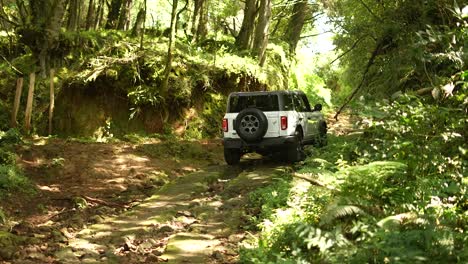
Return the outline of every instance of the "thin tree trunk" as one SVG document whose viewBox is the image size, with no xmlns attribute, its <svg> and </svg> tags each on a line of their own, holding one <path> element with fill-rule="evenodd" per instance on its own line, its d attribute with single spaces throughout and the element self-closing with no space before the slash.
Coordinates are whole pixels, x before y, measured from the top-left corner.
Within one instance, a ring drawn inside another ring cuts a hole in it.
<svg viewBox="0 0 468 264">
<path fill-rule="evenodd" d="M 147 8 L 147 0 L 144 0 L 144 11 L 142 27 L 141 31 L 140 46 L 141 51 L 144 47 L 143 46 L 144 37 L 146 26 L 145 27 L 146 22 Z"/>
<path fill-rule="evenodd" d="M 208 24 L 208 8 L 207 1 L 205 0 L 201 0 L 200 6 L 198 23 L 196 37 L 196 42 L 200 42 L 206 39 L 206 37 L 208 29 L 207 22 Z"/>
<path fill-rule="evenodd" d="M 54 69 L 50 69 L 50 99 L 49 118 L 49 135 L 51 135 L 53 130 L 53 122 L 52 124 L 54 110 L 55 104 L 55 98 L 54 83 L 55 71 Z"/>
<path fill-rule="evenodd" d="M 172 66 L 173 50 L 174 46 L 173 43 L 175 38 L 176 28 L 175 28 L 177 16 L 177 8 L 178 0 L 173 0 L 172 10 L 171 17 L 171 24 L 170 28 L 169 45 L 167 55 L 166 68 L 165 66 L 164 78 L 161 89 L 161 95 L 164 99 L 166 97 L 168 90 L 168 85 L 171 69 L 172 71 Z"/>
<path fill-rule="evenodd" d="M 79 5 L 78 0 L 71 0 L 69 5 L 69 9 L 68 11 L 69 15 L 68 19 L 67 28 L 69 31 L 76 31 L 78 27 L 79 13 L 80 6 Z"/>
<path fill-rule="evenodd" d="M 118 22 L 117 29 L 122 30 L 127 30 L 130 17 L 130 12 L 132 0 L 124 0 L 122 3 L 122 5 L 120 11 L 119 21 Z"/>
<path fill-rule="evenodd" d="M 15 99 L 14 104 L 11 121 L 11 126 L 12 128 L 16 127 L 17 123 L 17 114 L 18 114 L 21 97 L 23 85 L 24 78 L 23 77 L 19 77 L 17 80 L 16 87 Z"/>
<path fill-rule="evenodd" d="M 143 24 L 145 13 L 145 12 L 144 8 L 141 8 L 138 13 L 135 21 L 134 26 L 133 26 L 131 35 L 135 37 L 138 36 L 142 36 L 140 35 L 141 33 Z"/>
<path fill-rule="evenodd" d="M 194 9 L 192 19 L 191 32 L 195 40 L 196 37 L 197 29 L 199 22 L 199 17 L 201 5 L 199 4 L 204 0 L 194 0 Z"/>
<path fill-rule="evenodd" d="M 265 59 L 265 54 L 266 48 L 268 44 L 269 38 L 269 32 L 271 13 L 271 0 L 261 0 L 259 11 L 259 16 L 257 26 L 255 32 L 255 36 L 253 44 L 253 54 L 257 56 L 259 61 L 260 65 L 263 66 Z"/>
<path fill-rule="evenodd" d="M 29 74 L 29 88 L 27 101 L 25 115 L 25 129 L 27 134 L 29 134 L 31 129 L 31 119 L 33 103 L 34 92 L 35 84 L 35 79 L 36 75 L 34 72 Z"/>
<path fill-rule="evenodd" d="M 95 30 L 99 29 L 102 23 L 104 7 L 104 0 L 99 0 L 96 13 L 96 16 L 93 27 L 94 27 Z"/>
<path fill-rule="evenodd" d="M 89 0 L 89 3 L 87 15 L 85 29 L 88 30 L 94 25 L 95 15 L 95 5 L 94 0 Z"/>
</svg>

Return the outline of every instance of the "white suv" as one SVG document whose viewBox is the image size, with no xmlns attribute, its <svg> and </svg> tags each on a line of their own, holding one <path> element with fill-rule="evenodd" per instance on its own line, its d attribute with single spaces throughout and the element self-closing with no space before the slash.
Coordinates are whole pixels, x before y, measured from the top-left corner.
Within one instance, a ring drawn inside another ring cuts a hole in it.
<svg viewBox="0 0 468 264">
<path fill-rule="evenodd" d="M 327 141 L 327 125 L 321 112 L 322 105 L 318 104 L 312 110 L 305 94 L 299 91 L 274 91 L 270 92 L 236 92 L 229 95 L 226 113 L 223 120 L 224 142 L 224 153 L 225 161 L 231 165 L 237 164 L 244 153 L 255 152 L 265 155 L 279 153 L 292 162 L 303 160 L 305 156 L 303 148 L 305 144 L 312 144 L 318 147 L 326 145 Z"/>
</svg>

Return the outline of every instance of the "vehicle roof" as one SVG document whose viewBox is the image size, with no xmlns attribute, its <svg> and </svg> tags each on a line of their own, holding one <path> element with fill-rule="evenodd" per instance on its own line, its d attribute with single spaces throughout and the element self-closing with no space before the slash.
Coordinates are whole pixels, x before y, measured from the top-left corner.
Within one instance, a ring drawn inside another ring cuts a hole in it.
<svg viewBox="0 0 468 264">
<path fill-rule="evenodd" d="M 254 96 L 258 95 L 277 94 L 299 94 L 303 93 L 302 91 L 294 90 L 277 90 L 275 91 L 263 91 L 245 92 L 234 92 L 229 95 L 230 96 Z"/>
</svg>

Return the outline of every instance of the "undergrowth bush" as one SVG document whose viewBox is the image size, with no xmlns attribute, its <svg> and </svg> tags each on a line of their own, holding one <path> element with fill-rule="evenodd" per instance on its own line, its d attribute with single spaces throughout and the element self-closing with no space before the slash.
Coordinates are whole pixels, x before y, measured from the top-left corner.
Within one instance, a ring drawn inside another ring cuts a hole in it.
<svg viewBox="0 0 468 264">
<path fill-rule="evenodd" d="M 468 226 L 468 182 L 465 178 L 468 174 L 467 113 L 467 91 L 463 91 L 446 101 L 436 103 L 413 96 L 405 95 L 391 103 L 380 103 L 362 115 L 357 132 L 338 137 L 330 136 L 328 146 L 315 152 L 315 157 L 308 158 L 299 172 L 320 182 L 326 187 L 311 186 L 301 195 L 289 191 L 287 206 L 274 204 L 264 199 L 265 204 L 257 204 L 258 215 L 264 217 L 258 239 L 241 250 L 241 262 L 248 263 L 466 263 L 468 259 L 466 247 L 468 240 L 466 233 Z M 277 192 L 280 186 L 271 185 L 267 192 Z"/>
<path fill-rule="evenodd" d="M 15 192 L 21 191 L 27 193 L 32 193 L 32 186 L 27 178 L 23 174 L 21 170 L 16 166 L 16 155 L 13 146 L 23 141 L 17 129 L 11 129 L 5 132 L 0 130 L 0 198 L 10 195 Z"/>
</svg>

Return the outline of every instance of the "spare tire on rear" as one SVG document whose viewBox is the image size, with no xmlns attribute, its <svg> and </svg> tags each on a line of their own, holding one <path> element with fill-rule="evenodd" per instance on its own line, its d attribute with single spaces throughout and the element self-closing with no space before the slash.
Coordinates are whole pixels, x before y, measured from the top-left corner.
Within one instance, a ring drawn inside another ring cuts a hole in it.
<svg viewBox="0 0 468 264">
<path fill-rule="evenodd" d="M 235 129 L 240 138 L 241 138 L 247 142 L 255 142 L 259 141 L 263 138 L 266 133 L 268 129 L 268 120 L 264 113 L 260 110 L 256 108 L 246 108 L 240 112 L 236 118 Z"/>
</svg>

